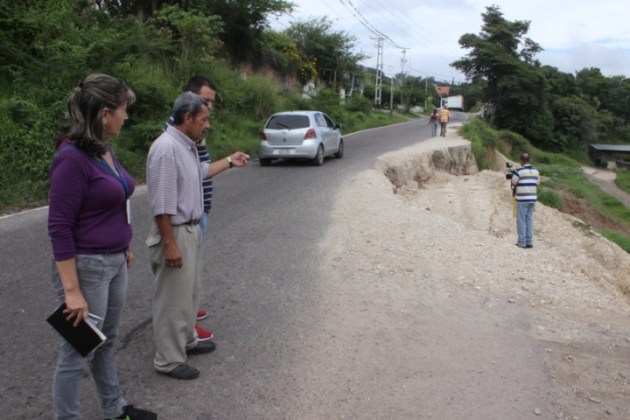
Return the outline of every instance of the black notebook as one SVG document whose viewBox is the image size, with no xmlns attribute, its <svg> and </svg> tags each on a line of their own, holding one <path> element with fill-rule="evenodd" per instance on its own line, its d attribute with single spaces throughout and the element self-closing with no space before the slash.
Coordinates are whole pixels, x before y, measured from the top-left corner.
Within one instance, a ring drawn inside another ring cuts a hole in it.
<svg viewBox="0 0 630 420">
<path fill-rule="evenodd" d="M 77 326 L 73 326 L 74 321 L 68 321 L 63 311 L 66 307 L 64 302 L 47 318 L 47 322 L 84 357 L 105 342 L 106 336 L 95 326 L 88 321 L 82 320 Z"/>
</svg>

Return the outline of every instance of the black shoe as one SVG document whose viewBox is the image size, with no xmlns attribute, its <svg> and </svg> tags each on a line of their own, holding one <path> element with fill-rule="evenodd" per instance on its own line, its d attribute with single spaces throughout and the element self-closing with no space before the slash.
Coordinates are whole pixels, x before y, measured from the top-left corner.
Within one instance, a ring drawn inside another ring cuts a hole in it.
<svg viewBox="0 0 630 420">
<path fill-rule="evenodd" d="M 185 380 L 189 380 L 196 379 L 200 374 L 199 370 L 189 365 L 185 364 L 181 364 L 172 370 L 168 372 L 159 372 L 165 375 L 172 377 L 176 379 Z"/>
<path fill-rule="evenodd" d="M 525 245 L 521 245 L 517 243 L 515 245 L 520 248 L 526 248 L 526 247 Z"/>
<path fill-rule="evenodd" d="M 216 347 L 214 343 L 210 341 L 206 341 L 204 342 L 198 341 L 197 345 L 194 347 L 185 351 L 189 355 L 205 354 L 210 353 L 214 351 Z"/>
<path fill-rule="evenodd" d="M 529 244 L 524 247 L 526 248 L 533 248 L 533 245 L 531 244 Z"/>
<path fill-rule="evenodd" d="M 157 420 L 157 414 L 150 411 L 141 409 L 135 408 L 131 405 L 124 406 L 123 413 L 119 416 L 111 420 Z"/>
</svg>

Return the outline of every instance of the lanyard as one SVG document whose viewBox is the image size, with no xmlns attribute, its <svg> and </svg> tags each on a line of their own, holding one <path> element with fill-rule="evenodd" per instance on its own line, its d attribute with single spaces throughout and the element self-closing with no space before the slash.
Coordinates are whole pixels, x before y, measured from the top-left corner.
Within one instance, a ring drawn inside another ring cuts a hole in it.
<svg viewBox="0 0 630 420">
<path fill-rule="evenodd" d="M 127 181 L 121 169 L 112 155 L 112 160 L 117 172 L 113 170 L 113 169 L 105 160 L 102 156 L 96 159 L 97 165 L 110 174 L 119 180 L 124 189 L 127 198 L 129 198 L 129 186 Z"/>
</svg>

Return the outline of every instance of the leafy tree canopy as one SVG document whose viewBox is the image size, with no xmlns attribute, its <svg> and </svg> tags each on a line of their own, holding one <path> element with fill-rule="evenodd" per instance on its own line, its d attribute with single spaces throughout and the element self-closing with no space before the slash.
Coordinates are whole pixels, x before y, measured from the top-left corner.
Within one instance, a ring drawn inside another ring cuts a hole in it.
<svg viewBox="0 0 630 420">
<path fill-rule="evenodd" d="M 538 44 L 525 36 L 529 28 L 529 21 L 518 21 L 510 22 L 505 19 L 497 6 L 486 7 L 486 13 L 482 14 L 483 22 L 482 30 L 479 35 L 471 34 L 465 34 L 460 37 L 459 43 L 462 48 L 470 51 L 467 56 L 450 64 L 464 73 L 466 77 L 474 82 L 481 79 L 487 81 L 486 98 L 488 102 L 496 101 L 497 85 L 502 77 L 511 74 L 521 63 L 532 64 L 538 64 L 534 60 L 534 55 L 543 50 Z"/>
<path fill-rule="evenodd" d="M 326 17 L 322 17 L 299 22 L 294 22 L 284 33 L 296 42 L 298 48 L 303 55 L 302 61 L 315 63 L 316 71 L 320 78 L 331 81 L 336 77 L 340 77 L 343 73 L 355 71 L 358 67 L 357 63 L 363 59 L 364 55 L 353 52 L 355 45 L 355 38 L 343 31 L 334 31 L 332 22 Z"/>
</svg>

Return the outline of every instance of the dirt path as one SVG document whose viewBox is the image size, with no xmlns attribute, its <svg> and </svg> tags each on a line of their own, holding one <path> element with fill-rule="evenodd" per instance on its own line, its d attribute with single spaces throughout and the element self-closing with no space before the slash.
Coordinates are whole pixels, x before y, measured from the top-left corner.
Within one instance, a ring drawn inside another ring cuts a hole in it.
<svg viewBox="0 0 630 420">
<path fill-rule="evenodd" d="M 459 177 L 435 170 L 434 163 L 455 159 L 453 167 L 462 167 L 462 150 L 468 143 L 451 136 L 382 157 L 376 169 L 360 173 L 343 186 L 334 211 L 334 222 L 322 245 L 327 263 L 323 269 L 321 300 L 322 322 L 309 336 L 309 352 L 303 356 L 313 362 L 295 369 L 293 374 L 304 379 L 304 393 L 295 412 L 313 414 L 307 418 L 502 419 L 629 419 L 630 411 L 630 255 L 582 225 L 578 220 L 542 205 L 537 206 L 534 249 L 516 248 L 510 191 L 503 174 L 489 171 Z M 389 180 L 397 173 L 397 189 Z"/>
<path fill-rule="evenodd" d="M 616 174 L 611 171 L 601 169 L 586 167 L 582 167 L 588 180 L 598 186 L 603 190 L 616 198 L 630 208 L 630 195 L 616 186 L 615 182 Z"/>
</svg>

